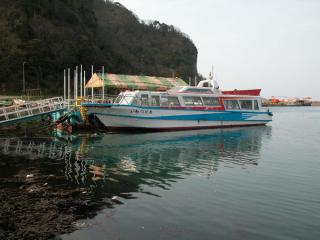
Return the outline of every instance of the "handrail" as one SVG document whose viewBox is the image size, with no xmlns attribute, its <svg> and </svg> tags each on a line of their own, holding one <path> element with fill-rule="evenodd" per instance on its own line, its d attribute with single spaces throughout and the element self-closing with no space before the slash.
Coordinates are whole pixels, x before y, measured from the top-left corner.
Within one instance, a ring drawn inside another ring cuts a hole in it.
<svg viewBox="0 0 320 240">
<path fill-rule="evenodd" d="M 37 101 L 29 102 L 26 103 L 22 105 L 18 105 L 0 108 L 0 123 L 17 120 L 28 117 L 30 117 L 55 111 L 61 110 L 65 108 L 65 103 L 62 97 L 53 97 L 55 98 L 51 98 Z"/>
</svg>

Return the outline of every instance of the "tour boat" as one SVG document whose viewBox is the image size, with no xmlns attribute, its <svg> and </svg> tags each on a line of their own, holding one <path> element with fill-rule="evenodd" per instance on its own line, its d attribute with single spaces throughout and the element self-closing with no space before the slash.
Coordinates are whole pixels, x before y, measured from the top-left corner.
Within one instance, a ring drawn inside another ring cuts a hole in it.
<svg viewBox="0 0 320 240">
<path fill-rule="evenodd" d="M 220 91 L 217 82 L 211 79 L 202 81 L 196 86 L 189 86 L 175 87 L 165 92 L 136 90 L 121 92 L 112 104 L 98 103 L 83 103 L 82 105 L 88 108 L 88 113 L 93 113 L 110 131 L 137 130 L 162 131 L 179 130 L 200 129 L 247 126 L 265 125 L 272 120 L 272 113 L 268 110 L 262 107 L 260 93 L 261 89 L 224 91 Z"/>
</svg>

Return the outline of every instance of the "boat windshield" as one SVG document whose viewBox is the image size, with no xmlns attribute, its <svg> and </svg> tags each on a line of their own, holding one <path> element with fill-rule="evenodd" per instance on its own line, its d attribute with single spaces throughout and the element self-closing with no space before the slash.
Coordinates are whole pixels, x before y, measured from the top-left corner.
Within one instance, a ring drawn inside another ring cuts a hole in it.
<svg viewBox="0 0 320 240">
<path fill-rule="evenodd" d="M 120 105 L 130 105 L 132 102 L 134 98 L 134 94 L 125 94 L 118 103 Z"/>
<path fill-rule="evenodd" d="M 118 95 L 114 102 L 115 104 L 119 104 L 123 97 L 123 94 L 122 93 Z"/>
</svg>

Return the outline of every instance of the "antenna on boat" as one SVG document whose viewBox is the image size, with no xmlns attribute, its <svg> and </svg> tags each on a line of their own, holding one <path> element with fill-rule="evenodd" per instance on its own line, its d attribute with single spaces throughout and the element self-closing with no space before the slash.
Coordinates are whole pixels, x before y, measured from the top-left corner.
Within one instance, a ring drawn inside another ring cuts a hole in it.
<svg viewBox="0 0 320 240">
<path fill-rule="evenodd" d="M 213 91 L 215 92 L 219 92 L 219 86 L 217 81 L 215 81 L 217 80 L 213 78 L 213 64 L 212 67 L 212 72 L 210 72 L 209 77 L 209 78 L 211 82 L 211 86 L 213 87 Z"/>
</svg>

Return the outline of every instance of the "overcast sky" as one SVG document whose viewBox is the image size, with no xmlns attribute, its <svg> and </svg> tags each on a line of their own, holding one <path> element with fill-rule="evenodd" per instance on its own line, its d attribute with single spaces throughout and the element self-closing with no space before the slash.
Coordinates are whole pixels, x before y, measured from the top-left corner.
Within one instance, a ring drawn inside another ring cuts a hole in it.
<svg viewBox="0 0 320 240">
<path fill-rule="evenodd" d="M 142 20 L 157 20 L 177 27 L 183 32 L 190 36 L 198 50 L 198 72 L 207 76 L 213 63 L 215 76 L 219 83 L 221 89 L 229 89 L 262 88 L 262 95 L 267 97 L 274 96 L 310 96 L 320 100 L 320 0 L 117 0 L 135 13 Z"/>
</svg>

